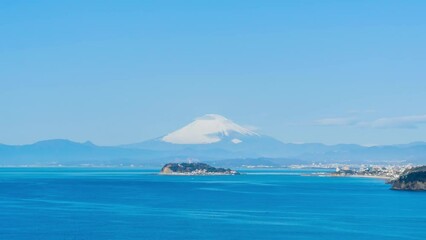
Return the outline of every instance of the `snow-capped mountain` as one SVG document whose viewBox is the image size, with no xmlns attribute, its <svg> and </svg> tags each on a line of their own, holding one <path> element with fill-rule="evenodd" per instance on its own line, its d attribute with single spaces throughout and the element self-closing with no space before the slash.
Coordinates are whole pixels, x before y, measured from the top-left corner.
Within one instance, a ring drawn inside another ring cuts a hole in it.
<svg viewBox="0 0 426 240">
<path fill-rule="evenodd" d="M 284 143 L 271 137 L 258 133 L 239 125 L 221 115 L 213 114 L 207 114 L 194 120 L 187 125 L 177 130 L 163 136 L 150 140 L 139 143 L 121 146 L 121 147 L 161 153 L 163 157 L 160 159 L 166 161 L 173 161 L 176 159 L 188 159 L 204 161 L 216 161 L 234 159 L 282 159 L 279 164 L 294 164 L 302 161 L 313 162 L 328 162 L 363 161 L 376 162 L 392 160 L 405 160 L 415 162 L 425 158 L 426 154 L 426 144 L 421 143 L 417 144 L 404 146 L 391 146 L 365 147 L 351 144 L 327 145 L 316 143 L 296 144 L 288 143 Z M 264 164 L 268 165 L 267 161 L 262 160 Z M 224 161 L 219 164 L 225 164 Z"/>
<path fill-rule="evenodd" d="M 282 151 L 283 143 L 275 139 L 255 132 L 247 128 L 241 126 L 223 116 L 216 114 L 207 114 L 197 119 L 185 126 L 177 130 L 158 138 L 140 143 L 126 145 L 123 147 L 165 151 L 175 151 L 177 155 L 192 156 L 201 157 L 206 155 L 210 156 L 225 157 L 236 157 L 276 156 L 276 153 Z"/>
<path fill-rule="evenodd" d="M 81 165 L 106 165 L 117 166 L 126 165 L 161 166 L 167 162 L 177 161 L 196 160 L 210 162 L 219 166 L 267 165 L 272 166 L 287 166 L 293 164 L 306 164 L 314 162 L 333 163 L 349 163 L 387 164 L 402 163 L 425 164 L 426 154 L 426 142 L 418 142 L 400 145 L 378 146 L 367 147 L 354 144 L 325 145 L 320 143 L 311 143 L 301 144 L 285 143 L 243 127 L 224 117 L 216 114 L 208 114 L 197 119 L 187 125 L 161 137 L 139 143 L 117 146 L 98 146 L 90 142 L 80 143 L 61 139 L 41 141 L 33 144 L 13 146 L 0 144 L 0 166 L 38 165 L 42 166 L 59 164 L 72 166 Z"/>
<path fill-rule="evenodd" d="M 260 136 L 260 135 L 248 129 L 243 127 L 220 115 L 216 114 L 208 114 L 198 118 L 194 121 L 180 129 L 177 130 L 161 138 L 162 141 L 174 144 L 210 144 L 228 140 L 234 144 L 238 144 L 243 142 L 242 138 L 249 136 Z"/>
</svg>

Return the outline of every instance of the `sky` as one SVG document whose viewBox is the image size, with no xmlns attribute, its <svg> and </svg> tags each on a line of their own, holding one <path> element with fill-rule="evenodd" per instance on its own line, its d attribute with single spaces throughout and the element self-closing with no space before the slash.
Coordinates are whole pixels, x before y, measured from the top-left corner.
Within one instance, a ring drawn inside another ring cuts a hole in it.
<svg viewBox="0 0 426 240">
<path fill-rule="evenodd" d="M 27 144 L 46 139 L 68 139 L 80 142 L 90 140 L 99 145 L 114 145 L 138 142 L 164 135 L 183 126 L 199 116 L 210 113 L 220 114 L 242 125 L 285 142 L 301 143 L 318 142 L 327 144 L 352 143 L 367 145 L 395 144 L 426 140 L 426 1 L 363 0 L 343 1 L 317 0 L 271 1 L 230 0 L 222 1 L 77 1 L 31 1 L 5 0 L 0 2 L 0 144 Z"/>
</svg>

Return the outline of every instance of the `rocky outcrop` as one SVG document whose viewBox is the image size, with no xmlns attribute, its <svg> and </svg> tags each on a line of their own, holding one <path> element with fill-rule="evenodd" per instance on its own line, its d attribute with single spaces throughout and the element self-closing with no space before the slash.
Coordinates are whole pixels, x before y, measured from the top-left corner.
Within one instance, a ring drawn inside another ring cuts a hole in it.
<svg viewBox="0 0 426 240">
<path fill-rule="evenodd" d="M 391 182 L 392 186 L 392 189 L 397 190 L 421 191 L 426 191 L 426 166 L 421 166 L 423 167 L 417 167 L 409 169 L 403 172 L 399 178 Z"/>
<path fill-rule="evenodd" d="M 216 168 L 204 163 L 168 163 L 161 169 L 160 174 L 173 175 L 236 175 L 240 174 L 237 171 L 229 169 L 221 168 Z"/>
</svg>

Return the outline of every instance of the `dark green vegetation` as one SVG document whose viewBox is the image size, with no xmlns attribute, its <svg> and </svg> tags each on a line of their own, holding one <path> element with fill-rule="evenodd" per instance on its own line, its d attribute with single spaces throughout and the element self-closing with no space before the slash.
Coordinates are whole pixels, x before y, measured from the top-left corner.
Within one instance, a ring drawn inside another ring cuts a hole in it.
<svg viewBox="0 0 426 240">
<path fill-rule="evenodd" d="M 228 175 L 235 175 L 240 173 L 230 169 L 220 168 L 216 168 L 204 163 L 168 163 L 162 168 L 160 173 L 163 174 L 178 174 L 199 175 L 209 175 L 213 174 Z"/>
<path fill-rule="evenodd" d="M 391 182 L 392 184 L 392 189 L 397 190 L 402 190 L 421 191 L 425 191 L 426 189 L 426 166 L 420 166 L 422 167 L 417 167 L 409 169 L 403 172 L 399 178 Z"/>
</svg>

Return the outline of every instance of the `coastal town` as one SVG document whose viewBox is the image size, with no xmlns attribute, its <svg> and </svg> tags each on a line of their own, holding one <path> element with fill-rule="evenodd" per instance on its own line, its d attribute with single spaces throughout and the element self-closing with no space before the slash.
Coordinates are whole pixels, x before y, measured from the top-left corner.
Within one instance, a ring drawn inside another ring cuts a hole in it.
<svg viewBox="0 0 426 240">
<path fill-rule="evenodd" d="M 413 167 L 412 165 L 388 165 L 384 166 L 378 165 L 361 165 L 357 167 L 352 167 L 345 165 L 347 166 L 336 167 L 336 171 L 330 174 L 333 176 L 350 176 L 365 177 L 382 178 L 391 180 L 396 179 L 401 175 L 404 171 Z"/>
</svg>

